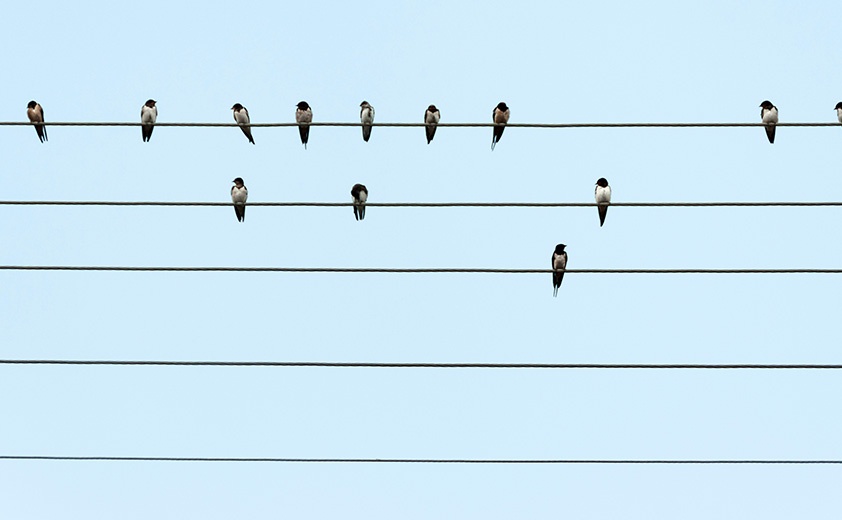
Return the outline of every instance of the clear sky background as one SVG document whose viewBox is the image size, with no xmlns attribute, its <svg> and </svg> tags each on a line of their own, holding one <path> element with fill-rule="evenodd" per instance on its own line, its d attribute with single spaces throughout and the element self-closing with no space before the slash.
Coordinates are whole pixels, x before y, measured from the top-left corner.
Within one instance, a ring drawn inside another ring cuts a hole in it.
<svg viewBox="0 0 842 520">
<path fill-rule="evenodd" d="M 1 121 L 23 121 L 29 99 L 42 103 L 48 121 L 136 121 L 147 98 L 158 100 L 159 122 L 230 122 L 233 103 L 246 105 L 254 123 L 292 121 L 297 101 L 309 101 L 316 121 L 357 122 L 362 99 L 376 107 L 376 122 L 420 122 L 427 104 L 437 104 L 444 122 L 487 122 L 500 100 L 511 106 L 511 122 L 758 122 L 762 99 L 776 103 L 782 122 L 832 122 L 842 93 L 837 2 L 489 2 L 167 2 L 3 3 Z M 839 374 L 829 371 L 465 370 L 21 366 L 0 366 L 0 455 L 361 458 L 842 459 Z M 607 363 L 841 363 L 838 317 L 842 278 L 836 275 L 567 275 L 557 299 L 552 298 L 551 275 L 5 272 L 0 272 L 0 359 Z M 51 127 L 43 145 L 30 127 L 1 127 L 0 200 L 228 201 L 232 178 L 244 177 L 251 201 L 349 201 L 353 183 L 367 184 L 371 202 L 483 201 L 592 202 L 596 178 L 609 178 L 616 202 L 681 201 L 842 201 L 839 128 L 779 128 L 772 146 L 761 128 L 624 129 L 508 129 L 493 153 L 490 128 L 441 128 L 428 146 L 422 128 L 375 128 L 365 144 L 358 128 L 313 128 L 305 151 L 294 128 L 255 128 L 253 147 L 237 128 L 156 128 L 150 143 L 142 143 L 140 128 Z M 243 225 L 229 207 L 0 207 L 0 264 L 48 265 L 548 268 L 555 243 L 569 244 L 570 268 L 839 268 L 842 249 L 836 231 L 840 208 L 611 208 L 601 229 L 595 208 L 369 208 L 364 222 L 355 222 L 351 208 L 249 208 Z M 0 517 L 12 519 L 445 518 L 838 518 L 842 469 L 835 466 L 515 466 L 0 461 Z"/>
</svg>

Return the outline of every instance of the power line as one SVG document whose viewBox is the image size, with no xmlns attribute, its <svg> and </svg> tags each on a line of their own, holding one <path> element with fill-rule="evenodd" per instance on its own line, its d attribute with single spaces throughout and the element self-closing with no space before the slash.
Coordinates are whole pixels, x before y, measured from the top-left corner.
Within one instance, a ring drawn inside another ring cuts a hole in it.
<svg viewBox="0 0 842 520">
<path fill-rule="evenodd" d="M 407 362 L 324 362 L 302 361 L 171 361 L 149 360 L 70 360 L 0 359 L 0 365 L 68 365 L 145 366 L 240 367 L 294 367 L 317 368 L 400 368 L 423 369 L 599 369 L 617 370 L 622 369 L 642 369 L 649 370 L 670 369 L 691 370 L 702 369 L 725 370 L 741 370 L 745 369 L 758 370 L 842 370 L 842 364 L 627 364 L 573 363 L 429 363 Z"/>
<path fill-rule="evenodd" d="M 102 271 L 125 272 L 280 272 L 303 273 L 397 273 L 407 274 L 460 273 L 505 274 L 549 274 L 556 271 L 549 269 L 485 268 L 403 268 L 329 267 L 194 267 L 134 266 L 56 266 L 34 265 L 0 265 L 0 271 Z M 565 269 L 564 273 L 581 274 L 842 274 L 842 269 L 822 269 L 812 268 L 790 269 L 694 269 Z"/>
<path fill-rule="evenodd" d="M 218 462 L 263 463 L 345 463 L 358 464 L 367 463 L 404 464 L 536 464 L 639 465 L 643 464 L 650 465 L 835 465 L 842 464 L 842 460 L 817 459 L 813 460 L 789 459 L 423 459 L 401 458 L 262 458 L 240 457 L 184 457 L 78 456 L 52 456 L 30 455 L 20 456 L 0 455 L 0 460 L 78 461 L 165 462 Z"/>
<path fill-rule="evenodd" d="M 784 202 L 620 202 L 607 204 L 612 207 L 835 207 L 842 206 L 842 202 L 798 201 Z M 600 205 L 593 202 L 390 202 L 372 203 L 366 202 L 367 207 L 596 207 Z M 195 206 L 218 207 L 232 206 L 232 202 L 189 202 L 167 201 L 8 201 L 0 201 L 0 205 L 92 206 Z M 266 207 L 352 207 L 354 202 L 249 202 L 245 206 Z"/>
<path fill-rule="evenodd" d="M 424 127 L 431 126 L 461 128 L 470 127 L 487 127 L 504 126 L 508 128 L 692 128 L 696 127 L 707 128 L 738 127 L 767 127 L 766 123 L 724 123 L 720 122 L 696 123 L 690 122 L 652 123 L 510 123 L 503 125 L 498 125 L 494 123 L 439 123 L 435 125 L 428 125 L 424 123 L 412 123 L 376 122 L 369 125 L 377 127 Z M 123 127 L 139 127 L 144 125 L 139 122 L 44 122 L 45 126 Z M 230 127 L 237 128 L 242 126 L 236 123 L 189 122 L 156 122 L 154 127 Z M 790 122 L 773 125 L 779 127 L 840 127 L 842 123 L 834 122 Z M 305 126 L 318 127 L 360 127 L 364 125 L 360 122 L 312 122 Z M 278 122 L 274 123 L 251 123 L 247 125 L 254 128 L 285 127 L 294 127 L 303 126 L 293 122 Z M 0 122 L 0 126 L 31 126 L 36 123 L 20 121 L 6 121 Z"/>
</svg>

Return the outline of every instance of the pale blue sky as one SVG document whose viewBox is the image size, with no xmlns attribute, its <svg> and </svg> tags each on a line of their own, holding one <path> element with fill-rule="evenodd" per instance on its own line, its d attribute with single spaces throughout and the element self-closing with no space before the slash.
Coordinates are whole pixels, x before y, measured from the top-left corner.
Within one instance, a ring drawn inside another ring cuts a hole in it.
<svg viewBox="0 0 842 520">
<path fill-rule="evenodd" d="M 316 121 L 357 121 L 362 99 L 375 106 L 377 122 L 420 122 L 427 104 L 437 104 L 444 122 L 488 122 L 499 100 L 511 106 L 511 122 L 756 122 L 764 98 L 778 105 L 782 122 L 835 121 L 834 105 L 842 99 L 841 43 L 835 2 L 589 2 L 396 2 L 279 4 L 246 2 L 28 3 L 3 3 L 1 121 L 22 121 L 30 98 L 42 103 L 48 121 L 137 121 L 146 98 L 158 100 L 159 122 L 230 122 L 233 103 L 246 105 L 254 123 L 292 121 L 296 102 L 309 101 Z M 576 371 L 0 366 L 0 455 L 403 458 L 842 459 L 842 424 L 837 413 L 842 381 L 834 371 Z M 567 275 L 556 300 L 549 275 L 469 275 L 28 272 L 2 271 L 0 275 L 0 358 L 199 360 L 599 363 L 841 363 L 838 318 L 839 275 Z M 313 128 L 306 152 L 295 128 L 255 128 L 253 147 L 237 128 L 157 128 L 147 144 L 138 128 L 51 127 L 43 145 L 30 127 L 2 127 L 1 199 L 227 201 L 232 178 L 244 177 L 252 201 L 349 201 L 353 183 L 367 184 L 371 202 L 477 201 L 592 202 L 594 181 L 604 175 L 612 185 L 615 201 L 842 201 L 838 128 L 779 128 L 772 146 L 761 128 L 629 129 L 508 129 L 492 154 L 490 128 L 441 128 L 429 147 L 422 128 L 375 128 L 367 144 L 357 128 Z M 840 208 L 612 208 L 602 229 L 595 208 L 373 208 L 357 223 L 350 208 L 249 208 L 243 225 L 228 207 L 0 207 L 1 264 L 54 265 L 432 267 L 548 268 L 555 243 L 567 243 L 571 268 L 839 268 L 842 246 L 833 233 Z M 440 518 L 837 518 L 842 468 L 796 466 L 474 466 L 0 461 L 0 517 L 17 519 Z"/>
</svg>

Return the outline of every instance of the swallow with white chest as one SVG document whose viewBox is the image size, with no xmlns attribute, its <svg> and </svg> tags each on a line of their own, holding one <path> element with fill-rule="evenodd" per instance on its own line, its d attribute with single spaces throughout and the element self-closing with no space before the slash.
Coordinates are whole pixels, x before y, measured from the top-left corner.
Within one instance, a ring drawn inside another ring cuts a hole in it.
<svg viewBox="0 0 842 520">
<path fill-rule="evenodd" d="M 232 106 L 234 120 L 240 127 L 242 131 L 248 139 L 251 144 L 255 144 L 251 131 L 250 124 L 250 119 L 248 111 L 242 104 L 237 103 Z"/>
<path fill-rule="evenodd" d="M 508 123 L 510 115 L 510 111 L 505 102 L 500 102 L 494 109 L 492 115 L 492 120 L 495 125 L 493 129 L 493 135 L 491 147 L 492 151 L 494 150 L 496 144 L 502 137 L 505 127 L 504 125 Z"/>
<path fill-rule="evenodd" d="M 367 101 L 363 101 L 360 106 L 361 106 L 360 118 L 362 125 L 362 133 L 364 141 L 368 142 L 370 138 L 372 128 L 371 124 L 373 123 L 375 114 L 374 107 L 370 105 Z"/>
<path fill-rule="evenodd" d="M 369 193 L 365 185 L 357 183 L 353 186 L 351 192 L 353 199 L 353 207 L 356 220 L 363 220 L 365 216 L 365 204 Z"/>
<path fill-rule="evenodd" d="M 427 141 L 428 145 L 434 138 L 438 124 L 440 120 L 440 112 L 435 105 L 430 105 L 425 112 L 424 122 L 427 126 L 425 128 Z"/>
<path fill-rule="evenodd" d="M 231 196 L 236 216 L 239 222 L 244 222 L 246 206 L 245 206 L 248 196 L 248 191 L 242 178 L 238 177 L 232 181 L 234 184 L 231 189 Z"/>
<path fill-rule="evenodd" d="M 600 227 L 603 226 L 608 210 L 608 205 L 611 201 L 611 189 L 606 178 L 599 178 L 596 183 L 595 192 L 595 200 L 598 205 L 598 209 L 600 221 Z"/>
<path fill-rule="evenodd" d="M 555 249 L 552 256 L 553 282 L 554 291 L 552 296 L 557 297 L 558 290 L 561 286 L 568 259 L 568 255 L 565 250 L 566 244 L 558 244 Z"/>
<path fill-rule="evenodd" d="M 156 121 L 158 113 L 155 100 L 149 99 L 141 108 L 142 137 L 144 142 L 148 142 L 151 138 L 152 133 L 154 129 L 154 124 Z"/>
<path fill-rule="evenodd" d="M 770 143 L 774 144 L 776 125 L 778 122 L 778 110 L 769 100 L 765 100 L 760 104 L 761 112 L 761 121 L 766 124 L 765 130 Z"/>
<path fill-rule="evenodd" d="M 35 101 L 30 101 L 27 106 L 27 115 L 30 122 L 35 123 L 35 129 L 40 142 L 42 143 L 48 140 L 46 129 L 44 124 L 44 116 L 43 107 Z"/>
<path fill-rule="evenodd" d="M 840 123 L 842 123 L 842 102 L 839 102 L 835 107 L 835 109 L 837 113 L 837 118 Z"/>
<path fill-rule="evenodd" d="M 299 126 L 299 132 L 302 143 L 306 149 L 309 138 L 310 124 L 313 116 L 311 107 L 309 105 L 306 101 L 302 101 L 297 104 L 297 108 L 295 114 L 295 119 Z"/>
</svg>

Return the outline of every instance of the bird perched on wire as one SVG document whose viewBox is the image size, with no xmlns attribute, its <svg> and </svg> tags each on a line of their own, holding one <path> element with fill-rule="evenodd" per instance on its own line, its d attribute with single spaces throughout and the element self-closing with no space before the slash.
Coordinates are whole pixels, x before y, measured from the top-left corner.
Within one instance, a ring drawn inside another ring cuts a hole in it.
<svg viewBox="0 0 842 520">
<path fill-rule="evenodd" d="M 558 244 L 556 247 L 552 256 L 553 280 L 553 285 L 554 289 L 553 296 L 557 297 L 558 290 L 561 286 L 568 259 L 568 255 L 565 250 L 566 244 Z"/>
<path fill-rule="evenodd" d="M 835 108 L 837 113 L 837 117 L 839 122 L 842 123 L 842 102 L 838 102 Z"/>
<path fill-rule="evenodd" d="M 232 106 L 234 120 L 239 124 L 242 131 L 248 139 L 251 144 L 256 144 L 252 136 L 250 125 L 250 119 L 248 111 L 244 106 L 239 103 L 237 103 Z"/>
<path fill-rule="evenodd" d="M 507 124 L 510 115 L 510 111 L 505 102 L 501 102 L 493 109 L 492 119 L 496 126 L 493 129 L 493 135 L 491 147 L 492 151 L 494 150 L 496 144 L 502 137 L 505 126 L 501 126 Z"/>
<path fill-rule="evenodd" d="M 365 216 L 365 205 L 368 195 L 368 189 L 362 184 L 357 184 L 353 185 L 351 192 L 353 199 L 354 206 L 353 207 L 356 220 L 363 220 Z"/>
<path fill-rule="evenodd" d="M 152 133 L 154 129 L 154 124 L 156 121 L 158 113 L 155 100 L 149 99 L 142 107 L 141 111 L 142 133 L 143 142 L 148 142 L 151 138 Z"/>
<path fill-rule="evenodd" d="M 761 121 L 767 125 L 765 129 L 769 142 L 773 144 L 774 143 L 776 126 L 774 125 L 778 123 L 778 110 L 769 100 L 765 100 L 760 104 L 761 110 Z"/>
<path fill-rule="evenodd" d="M 598 210 L 600 221 L 600 227 L 603 226 L 607 213 L 608 208 L 607 204 L 611 203 L 611 189 L 606 178 L 599 178 L 596 183 L 595 192 L 595 198 L 597 205 L 599 203 Z"/>
<path fill-rule="evenodd" d="M 440 112 L 434 105 L 430 105 L 425 112 L 424 121 L 427 126 L 425 128 L 427 141 L 428 145 L 434 138 L 438 124 L 440 120 Z"/>
<path fill-rule="evenodd" d="M 27 115 L 30 122 L 35 123 L 44 123 L 44 115 L 43 108 L 35 100 L 28 102 L 27 109 Z M 42 143 L 48 140 L 46 130 L 44 124 L 35 124 L 35 129 L 40 142 Z"/>
<path fill-rule="evenodd" d="M 245 206 L 248 196 L 248 191 L 242 178 L 238 177 L 232 181 L 234 184 L 231 189 L 231 196 L 236 216 L 239 222 L 244 222 L 246 206 Z"/>
<path fill-rule="evenodd" d="M 362 133 L 364 141 L 368 142 L 370 138 L 372 127 L 370 126 L 374 119 L 375 112 L 373 107 L 367 101 L 363 101 L 360 106 L 361 106 L 360 118 L 363 125 L 362 128 Z"/>
<path fill-rule="evenodd" d="M 299 132 L 302 143 L 306 150 L 309 137 L 310 125 L 308 124 L 312 122 L 312 109 L 306 101 L 302 101 L 297 104 L 297 108 L 295 114 L 295 119 L 299 126 Z"/>
</svg>

